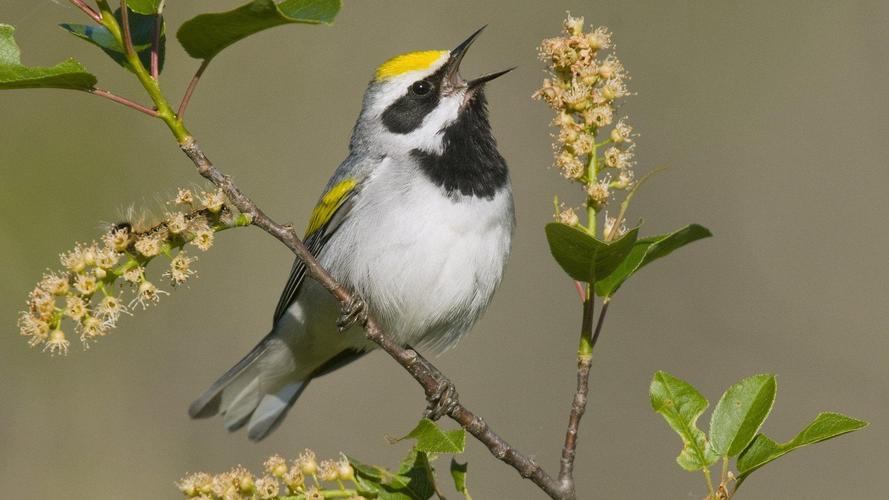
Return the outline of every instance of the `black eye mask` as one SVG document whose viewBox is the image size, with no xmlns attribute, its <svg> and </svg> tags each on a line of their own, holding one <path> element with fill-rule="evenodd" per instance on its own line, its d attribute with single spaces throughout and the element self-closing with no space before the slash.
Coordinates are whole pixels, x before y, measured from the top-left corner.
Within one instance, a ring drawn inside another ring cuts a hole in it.
<svg viewBox="0 0 889 500">
<path fill-rule="evenodd" d="M 441 93 L 441 86 L 446 70 L 442 68 L 429 77 L 412 83 L 405 94 L 388 107 L 382 114 L 382 122 L 390 132 L 398 134 L 407 134 L 419 128 L 426 116 L 439 105 Z"/>
</svg>

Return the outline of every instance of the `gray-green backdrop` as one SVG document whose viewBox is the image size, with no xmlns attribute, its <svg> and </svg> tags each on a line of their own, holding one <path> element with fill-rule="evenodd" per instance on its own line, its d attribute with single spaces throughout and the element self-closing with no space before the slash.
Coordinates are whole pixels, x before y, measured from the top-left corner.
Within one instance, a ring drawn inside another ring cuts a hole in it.
<svg viewBox="0 0 889 500">
<path fill-rule="evenodd" d="M 647 391 L 652 372 L 662 368 L 696 383 L 711 401 L 740 377 L 765 371 L 779 374 L 779 399 L 764 431 L 786 440 L 820 410 L 838 410 L 873 422 L 868 430 L 795 453 L 753 475 L 739 498 L 876 498 L 885 494 L 889 367 L 887 238 L 889 6 L 885 1 L 807 2 L 567 1 L 503 2 L 348 1 L 334 27 L 278 27 L 226 50 L 209 68 L 189 111 L 192 128 L 212 158 L 277 219 L 303 225 L 327 177 L 343 156 L 366 82 L 379 62 L 407 50 L 450 48 L 484 23 L 491 25 L 464 62 L 469 76 L 518 64 L 519 69 L 489 87 L 493 126 L 512 171 L 519 223 L 505 280 L 486 316 L 467 339 L 435 362 L 456 381 L 462 400 L 519 448 L 550 468 L 556 467 L 572 390 L 579 314 L 576 292 L 549 257 L 542 227 L 550 219 L 552 194 L 572 192 L 550 166 L 549 109 L 529 98 L 543 75 L 534 53 L 539 39 L 556 33 L 566 10 L 612 28 L 636 95 L 624 109 L 638 129 L 640 169 L 671 166 L 642 190 L 631 216 L 645 218 L 645 231 L 658 232 L 699 221 L 716 234 L 647 269 L 622 291 L 612 306 L 592 371 L 590 404 L 582 429 L 577 469 L 581 498 L 700 498 L 705 493 L 700 475 L 684 472 L 673 462 L 681 443 L 649 406 Z M 54 359 L 28 348 L 14 324 L 27 292 L 62 249 L 97 236 L 99 221 L 114 221 L 128 204 L 155 204 L 158 196 L 198 179 L 161 124 L 120 106 L 80 93 L 57 91 L 0 92 L 0 332 L 0 474 L 3 496 L 18 498 L 178 498 L 172 483 L 187 471 L 221 471 L 239 462 L 256 470 L 265 456 L 277 452 L 292 456 L 306 446 L 328 456 L 343 450 L 373 463 L 394 464 L 407 445 L 389 445 L 383 437 L 408 431 L 425 405 L 420 388 L 385 355 L 377 354 L 312 384 L 279 431 L 258 446 L 223 430 L 220 420 L 190 421 L 185 412 L 190 401 L 265 334 L 292 260 L 286 248 L 255 229 L 228 232 L 198 264 L 200 279 L 122 325 L 89 351 Z M 15 24 L 26 63 L 47 65 L 73 54 L 99 75 L 103 86 L 143 99 L 134 82 L 101 53 L 54 27 L 58 22 L 82 20 L 81 13 L 62 0 L 2 0 L 0 21 Z M 470 486 L 477 499 L 540 498 L 538 491 L 474 442 L 469 442 Z M 197 65 L 172 42 L 163 83 L 178 95 Z M 171 28 L 200 11 L 229 9 L 239 2 L 203 0 L 168 5 Z"/>
</svg>

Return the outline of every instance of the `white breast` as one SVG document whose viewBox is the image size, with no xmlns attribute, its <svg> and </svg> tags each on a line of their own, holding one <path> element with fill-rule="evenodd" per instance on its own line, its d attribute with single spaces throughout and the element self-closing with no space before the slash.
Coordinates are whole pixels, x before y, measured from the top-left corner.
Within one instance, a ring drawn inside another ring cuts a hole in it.
<svg viewBox="0 0 889 500">
<path fill-rule="evenodd" d="M 362 187 L 359 197 L 348 218 L 325 247 L 321 261 L 335 277 L 360 293 L 367 301 L 385 328 L 403 343 L 440 348 L 450 347 L 481 315 L 499 282 L 509 253 L 514 214 L 511 195 L 508 189 L 501 190 L 491 200 L 460 195 L 451 198 L 416 170 L 385 159 Z"/>
</svg>

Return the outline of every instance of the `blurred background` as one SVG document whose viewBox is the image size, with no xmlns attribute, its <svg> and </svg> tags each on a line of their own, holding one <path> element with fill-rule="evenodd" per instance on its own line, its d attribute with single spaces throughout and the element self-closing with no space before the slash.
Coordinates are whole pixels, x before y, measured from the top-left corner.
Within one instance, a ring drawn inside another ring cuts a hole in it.
<svg viewBox="0 0 889 500">
<path fill-rule="evenodd" d="M 556 469 L 572 391 L 580 308 L 574 288 L 550 258 L 542 228 L 551 218 L 553 193 L 581 200 L 550 166 L 550 109 L 529 98 L 544 76 L 535 49 L 541 39 L 558 33 L 566 10 L 614 30 L 619 56 L 633 77 L 625 111 L 638 131 L 639 170 L 669 166 L 639 193 L 629 219 L 645 218 L 644 234 L 660 233 L 697 221 L 716 234 L 646 269 L 617 295 L 598 346 L 576 464 L 580 498 L 702 498 L 703 479 L 675 465 L 681 442 L 649 405 L 647 392 L 652 373 L 660 368 L 693 382 L 714 404 L 725 387 L 745 376 L 766 371 L 779 374 L 778 400 L 763 432 L 780 441 L 789 439 L 821 410 L 837 410 L 873 423 L 867 430 L 794 453 L 754 474 L 737 498 L 882 498 L 889 440 L 889 324 L 887 247 L 889 128 L 889 4 L 883 1 L 811 2 L 347 1 L 334 27 L 284 26 L 259 34 L 226 50 L 209 67 L 189 110 L 190 127 L 211 157 L 275 219 L 303 226 L 329 174 L 343 157 L 366 83 L 378 63 L 408 50 L 451 48 L 484 23 L 491 25 L 463 63 L 466 76 L 518 65 L 517 71 L 491 85 L 488 94 L 495 133 L 512 172 L 519 223 L 505 279 L 486 316 L 458 347 L 434 360 L 456 382 L 462 401 L 514 445 L 550 470 Z M 396 465 L 408 444 L 389 445 L 383 436 L 403 434 L 414 425 L 425 404 L 421 389 L 393 361 L 378 353 L 313 383 L 278 431 L 260 445 L 224 430 L 221 420 L 190 421 L 187 404 L 264 336 L 293 259 L 285 247 L 253 228 L 225 233 L 198 264 L 200 279 L 131 319 L 85 353 L 76 343 L 65 359 L 30 350 L 14 325 L 28 291 L 64 249 L 99 236 L 100 221 L 116 221 L 128 205 L 149 205 L 199 178 L 160 122 L 81 92 L 38 90 L 0 93 L 0 325 L 0 485 L 12 498 L 178 498 L 173 482 L 189 471 L 220 472 L 240 463 L 255 470 L 273 452 L 293 457 L 306 446 L 330 457 L 342 450 L 373 463 Z M 100 52 L 56 28 L 58 22 L 86 22 L 80 12 L 61 0 L 2 0 L 0 21 L 15 25 L 26 65 L 49 65 L 75 55 L 112 91 L 147 102 L 134 80 Z M 541 498 L 540 492 L 470 439 L 467 453 L 470 490 L 476 499 Z M 172 39 L 172 30 L 197 13 L 229 9 L 241 2 L 204 0 L 169 4 L 170 45 L 162 82 L 170 96 L 179 96 L 197 66 Z"/>
</svg>

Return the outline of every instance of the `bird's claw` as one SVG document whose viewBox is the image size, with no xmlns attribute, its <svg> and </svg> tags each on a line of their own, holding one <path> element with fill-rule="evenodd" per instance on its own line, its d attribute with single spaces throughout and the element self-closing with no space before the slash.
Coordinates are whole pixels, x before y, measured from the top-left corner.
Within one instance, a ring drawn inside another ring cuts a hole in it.
<svg viewBox="0 0 889 500">
<path fill-rule="evenodd" d="M 435 392 L 427 396 L 428 405 L 423 415 L 429 419 L 435 421 L 448 414 L 459 404 L 458 396 L 454 383 L 448 380 L 440 380 Z"/>
<path fill-rule="evenodd" d="M 352 298 L 341 309 L 341 315 L 337 322 L 337 328 L 341 333 L 357 323 L 364 325 L 367 323 L 368 316 L 366 304 L 360 296 L 353 294 Z"/>
</svg>

